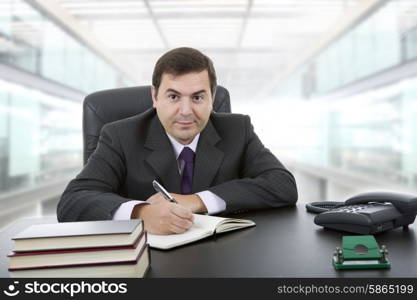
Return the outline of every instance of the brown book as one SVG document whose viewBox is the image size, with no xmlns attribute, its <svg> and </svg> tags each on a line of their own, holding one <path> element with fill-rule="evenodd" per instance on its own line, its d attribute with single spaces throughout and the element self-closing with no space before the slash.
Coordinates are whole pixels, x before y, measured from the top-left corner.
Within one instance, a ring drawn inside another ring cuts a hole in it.
<svg viewBox="0 0 417 300">
<path fill-rule="evenodd" d="M 67 278 L 85 278 L 89 277 L 96 278 L 113 278 L 120 277 L 124 278 L 131 277 L 139 278 L 144 276 L 150 265 L 150 255 L 148 245 L 145 244 L 135 259 L 130 261 L 115 261 L 98 263 L 75 265 L 70 264 L 58 266 L 45 266 L 34 268 L 9 269 L 9 273 L 10 277 L 29 278 L 37 277 L 52 278 L 62 277 Z"/>
<path fill-rule="evenodd" d="M 128 261 L 132 261 L 136 259 L 139 253 L 147 241 L 146 233 L 144 230 L 137 238 L 133 245 L 125 246 L 91 248 L 52 250 L 39 251 L 15 252 L 8 255 L 10 261 L 9 266 L 9 270 L 46 267 L 60 266 L 69 265 L 67 264 L 76 265 L 91 264 L 98 263 L 119 261 L 117 262 Z"/>
<path fill-rule="evenodd" d="M 123 246 L 130 246 L 134 243 L 143 230 L 143 222 L 139 219 L 133 219 L 131 220 L 109 221 L 64 222 L 66 223 L 42 224 L 32 225 L 12 238 L 15 242 L 14 252 L 51 250 L 89 248 Z"/>
</svg>

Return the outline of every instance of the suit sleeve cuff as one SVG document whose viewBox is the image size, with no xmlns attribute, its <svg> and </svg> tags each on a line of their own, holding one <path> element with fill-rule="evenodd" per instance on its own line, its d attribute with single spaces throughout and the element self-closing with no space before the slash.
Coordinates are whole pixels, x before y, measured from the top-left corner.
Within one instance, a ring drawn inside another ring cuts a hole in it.
<svg viewBox="0 0 417 300">
<path fill-rule="evenodd" d="M 203 192 L 196 193 L 201 199 L 205 205 L 207 209 L 208 214 L 216 214 L 221 212 L 225 210 L 226 208 L 226 203 L 224 200 L 213 193 L 209 191 L 201 191 Z"/>
<path fill-rule="evenodd" d="M 148 204 L 144 201 L 132 200 L 133 201 L 128 201 L 121 204 L 114 214 L 112 220 L 130 220 L 132 212 L 136 204 Z"/>
</svg>

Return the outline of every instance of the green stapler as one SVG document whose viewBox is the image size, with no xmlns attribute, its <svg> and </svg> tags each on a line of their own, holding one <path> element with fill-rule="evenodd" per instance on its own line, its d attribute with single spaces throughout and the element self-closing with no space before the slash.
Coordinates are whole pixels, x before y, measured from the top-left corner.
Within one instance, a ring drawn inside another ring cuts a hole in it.
<svg viewBox="0 0 417 300">
<path fill-rule="evenodd" d="M 333 266 L 337 269 L 385 269 L 390 268 L 390 263 L 387 259 L 388 252 L 385 245 L 379 246 L 373 235 L 365 235 L 363 236 L 343 236 L 342 241 L 342 248 L 337 247 L 332 260 Z"/>
</svg>

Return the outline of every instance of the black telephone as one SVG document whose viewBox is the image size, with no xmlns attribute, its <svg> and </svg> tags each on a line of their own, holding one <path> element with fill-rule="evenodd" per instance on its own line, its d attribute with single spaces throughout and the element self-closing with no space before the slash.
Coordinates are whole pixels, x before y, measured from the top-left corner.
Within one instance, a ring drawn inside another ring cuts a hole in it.
<svg viewBox="0 0 417 300">
<path fill-rule="evenodd" d="M 364 193 L 350 198 L 344 202 L 329 202 L 331 201 L 309 203 L 305 206 L 309 212 L 322 212 L 314 218 L 315 224 L 328 228 L 343 231 L 361 234 L 374 234 L 402 226 L 407 226 L 415 221 L 417 210 L 417 196 L 396 193 L 380 192 L 372 192 L 370 193 Z"/>
</svg>

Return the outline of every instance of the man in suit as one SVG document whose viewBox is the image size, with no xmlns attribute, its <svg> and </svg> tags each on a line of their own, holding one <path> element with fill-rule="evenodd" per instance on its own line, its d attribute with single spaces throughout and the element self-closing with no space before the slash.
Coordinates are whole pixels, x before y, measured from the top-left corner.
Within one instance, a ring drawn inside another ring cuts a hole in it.
<svg viewBox="0 0 417 300">
<path fill-rule="evenodd" d="M 262 143 L 254 132 L 249 117 L 244 115 L 212 112 L 214 95 L 216 88 L 216 74 L 211 60 L 196 49 L 183 47 L 169 51 L 157 61 L 152 78 L 152 88 L 153 108 L 141 114 L 105 125 L 102 130 L 97 148 L 77 177 L 69 183 L 58 204 L 57 213 L 59 221 L 70 221 L 142 218 L 148 232 L 156 234 L 183 233 L 192 226 L 193 213 L 236 213 L 251 209 L 277 207 L 294 204 L 297 200 L 297 191 L 294 177 Z M 153 190 L 152 182 L 156 178 L 176 199 L 178 203 L 171 203 Z"/>
</svg>

